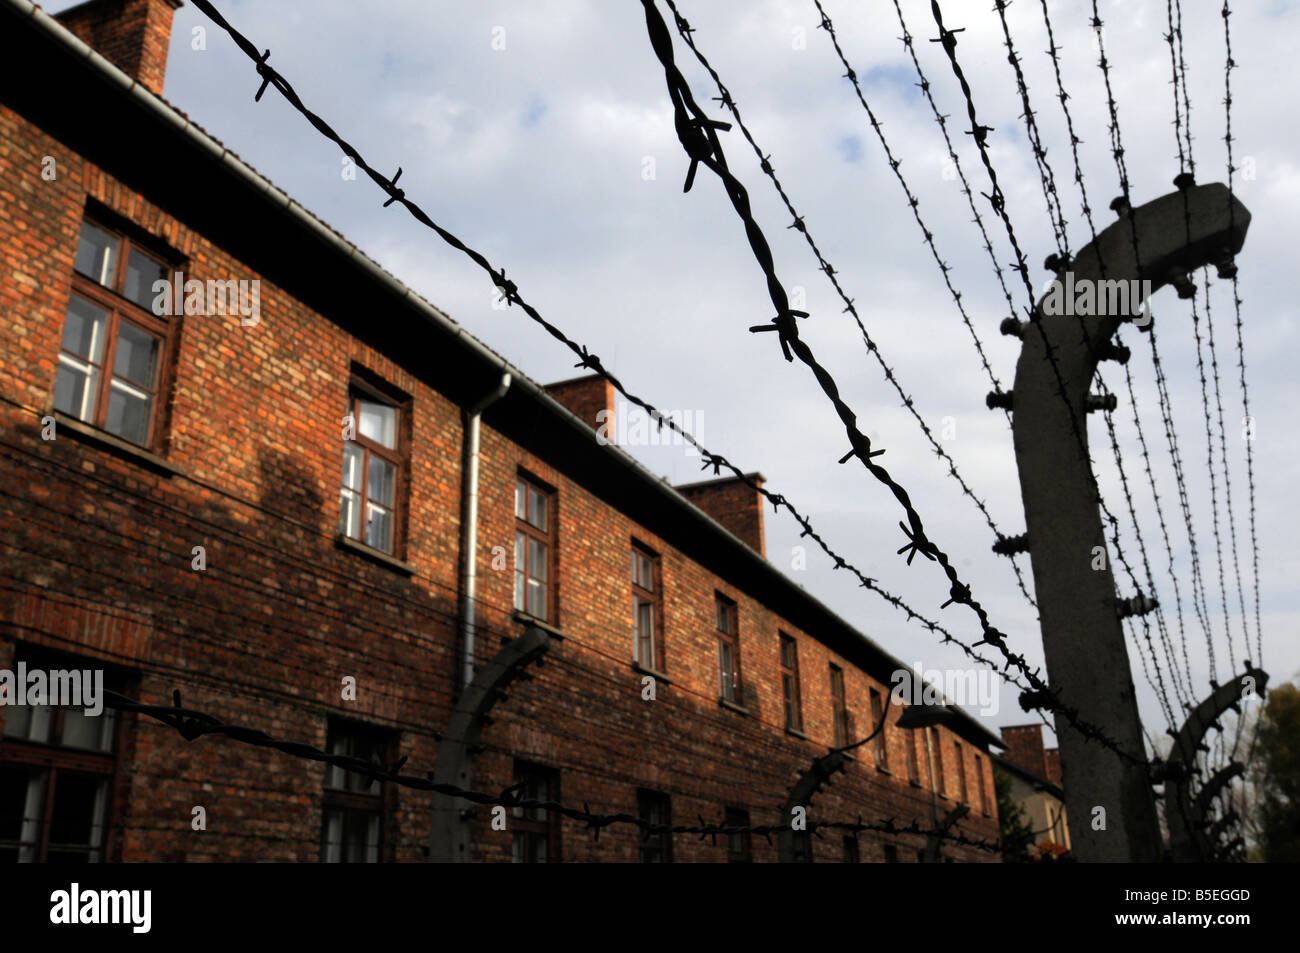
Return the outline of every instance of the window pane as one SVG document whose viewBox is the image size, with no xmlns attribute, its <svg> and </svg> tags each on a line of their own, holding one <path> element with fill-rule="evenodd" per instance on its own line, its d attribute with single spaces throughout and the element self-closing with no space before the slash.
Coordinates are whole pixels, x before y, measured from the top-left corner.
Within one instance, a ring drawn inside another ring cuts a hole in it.
<svg viewBox="0 0 1300 953">
<path fill-rule="evenodd" d="M 390 463 L 377 456 L 371 455 L 369 463 L 369 477 L 367 487 L 367 494 L 369 499 L 386 506 L 391 507 L 394 501 L 396 468 Z"/>
<path fill-rule="evenodd" d="M 107 752 L 111 751 L 115 713 L 112 709 L 106 709 L 98 716 L 87 716 L 83 709 L 73 707 L 65 711 L 61 742 L 62 746 Z"/>
<path fill-rule="evenodd" d="M 153 288 L 155 281 L 168 279 L 167 267 L 160 262 L 136 249 L 132 249 L 128 256 L 126 277 L 123 292 L 124 296 L 153 314 L 153 301 L 156 296 Z"/>
<path fill-rule="evenodd" d="M 39 830 L 41 804 L 43 800 L 45 772 L 17 766 L 2 766 L 0 770 L 0 862 L 34 862 L 36 858 L 35 848 Z"/>
<path fill-rule="evenodd" d="M 359 418 L 358 428 L 361 435 L 376 442 L 385 447 L 396 448 L 396 408 L 364 399 L 359 399 Z"/>
<path fill-rule="evenodd" d="M 75 261 L 75 269 L 100 284 L 111 287 L 114 276 L 119 242 L 117 238 L 88 222 L 83 221 Z"/>
<path fill-rule="evenodd" d="M 367 545 L 384 552 L 391 552 L 392 548 L 393 515 L 391 511 L 372 503 L 367 503 L 367 530 L 366 541 Z"/>
<path fill-rule="evenodd" d="M 543 583 L 547 580 L 547 547 L 542 543 L 529 537 L 528 542 L 528 576 Z"/>
<path fill-rule="evenodd" d="M 79 362 L 62 353 L 56 378 L 54 404 L 55 409 L 87 422 L 93 419 L 99 380 L 99 370 L 93 366 Z"/>
<path fill-rule="evenodd" d="M 353 538 L 360 538 L 360 498 L 358 493 L 345 488 L 341 492 L 341 531 L 347 536 Z"/>
<path fill-rule="evenodd" d="M 527 612 L 539 619 L 545 620 L 547 618 L 546 595 L 545 585 L 536 580 L 530 578 L 527 582 L 527 595 L 528 601 Z"/>
<path fill-rule="evenodd" d="M 119 325 L 114 362 L 114 374 L 149 390 L 154 389 L 159 343 L 158 339 L 123 320 Z"/>
<path fill-rule="evenodd" d="M 515 513 L 516 517 L 522 519 L 526 518 L 526 486 L 522 480 L 517 480 L 516 484 L 515 503 Z"/>
<path fill-rule="evenodd" d="M 359 491 L 361 487 L 361 470 L 363 455 L 363 450 L 355 444 L 349 442 L 344 444 L 343 473 L 343 486 L 348 489 Z"/>
<path fill-rule="evenodd" d="M 62 342 L 62 349 L 95 364 L 102 363 L 108 312 L 83 298 L 73 294 L 69 301 Z"/>
<path fill-rule="evenodd" d="M 24 740 L 47 744 L 52 742 L 53 714 L 54 709 L 50 706 L 37 706 L 23 705 L 8 708 L 4 732 L 4 737 L 12 737 Z"/>
<path fill-rule="evenodd" d="M 546 496 L 530 487 L 528 492 L 529 498 L 529 511 L 528 522 L 542 531 L 547 531 L 547 515 Z"/>
<path fill-rule="evenodd" d="M 48 861 L 91 861 L 96 859 L 102 833 L 103 813 L 106 797 L 107 781 L 99 777 L 59 771 L 55 782 L 53 812 L 50 822 L 48 855 Z"/>
<path fill-rule="evenodd" d="M 144 445 L 148 443 L 152 397 L 146 392 L 137 389 L 115 378 L 111 383 L 108 409 L 105 421 L 105 429 L 137 444 Z"/>
<path fill-rule="evenodd" d="M 521 532 L 517 531 L 514 557 L 515 575 L 515 586 L 514 605 L 516 609 L 522 610 L 526 609 L 524 593 L 525 565 L 525 552 L 526 536 Z"/>
</svg>

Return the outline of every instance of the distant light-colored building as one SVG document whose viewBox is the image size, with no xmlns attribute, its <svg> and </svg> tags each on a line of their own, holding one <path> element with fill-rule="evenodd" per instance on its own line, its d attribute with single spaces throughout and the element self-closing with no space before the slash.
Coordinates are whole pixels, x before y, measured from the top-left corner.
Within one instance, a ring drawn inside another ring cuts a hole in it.
<svg viewBox="0 0 1300 953">
<path fill-rule="evenodd" d="M 1055 845 L 1069 849 L 1071 844 L 1064 798 L 1063 782 L 1059 748 L 1045 749 L 1042 737 L 1042 726 L 1038 724 L 1003 727 L 1002 735 L 1007 747 L 1006 754 L 992 758 L 996 769 L 1005 773 L 1011 780 L 1011 796 L 1022 807 L 1035 835 L 1032 843 L 1041 853 Z"/>
</svg>

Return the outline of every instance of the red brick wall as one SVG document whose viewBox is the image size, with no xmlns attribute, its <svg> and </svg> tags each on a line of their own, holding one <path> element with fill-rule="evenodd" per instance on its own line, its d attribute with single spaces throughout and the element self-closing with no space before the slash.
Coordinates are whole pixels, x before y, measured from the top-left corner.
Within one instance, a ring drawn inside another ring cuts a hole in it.
<svg viewBox="0 0 1300 953">
<path fill-rule="evenodd" d="M 163 91 L 173 12 L 182 5 L 181 0 L 91 0 L 56 15 L 55 19 L 124 72 L 159 96 Z"/>
<path fill-rule="evenodd" d="M 764 510 L 764 499 L 759 492 L 738 478 L 733 477 L 676 487 L 680 493 L 761 555 L 765 555 Z M 760 474 L 746 475 L 761 488 L 764 482 Z"/>
<path fill-rule="evenodd" d="M 1004 756 L 1009 760 L 1040 778 L 1048 779 L 1047 759 L 1044 749 L 1041 723 L 1021 726 L 1005 727 L 1001 729 L 1001 734 L 1009 749 Z"/>
<path fill-rule="evenodd" d="M 410 774 L 431 770 L 451 703 L 454 667 L 461 433 L 459 408 L 399 362 L 372 350 L 11 112 L 0 110 L 0 460 L 6 491 L 0 498 L 0 666 L 10 666 L 18 642 L 59 649 L 138 672 L 137 695 L 149 703 L 168 703 L 177 687 L 185 704 L 280 736 L 324 745 L 329 716 L 349 717 L 398 732 Z M 603 503 L 549 461 L 536 458 L 485 425 L 481 475 L 479 585 L 480 658 L 524 629 L 511 615 L 512 576 L 498 557 L 513 549 L 513 480 L 520 467 L 556 489 L 559 640 L 532 682 L 516 684 L 496 709 L 473 768 L 475 786 L 496 791 L 510 784 L 514 756 L 560 768 L 562 800 L 599 810 L 634 811 L 638 786 L 669 792 L 675 819 L 720 818 L 727 804 L 748 807 L 755 823 L 772 823 L 797 774 L 833 742 L 827 666 L 842 666 L 857 735 L 869 732 L 868 677 L 750 597 Z M 79 226 L 88 194 L 186 255 L 193 278 L 262 279 L 260 324 L 243 328 L 236 317 L 182 317 L 166 459 L 179 471 L 168 476 L 67 433 L 42 441 L 39 420 L 49 409 Z M 323 766 L 217 737 L 191 743 L 150 719 L 127 717 L 107 852 L 111 860 L 316 860 L 320 852 Z M 340 433 L 353 361 L 412 396 L 408 535 L 401 556 L 415 571 L 410 576 L 337 546 Z M 930 819 L 929 788 L 908 785 L 903 731 L 888 729 L 891 775 L 877 770 L 868 750 L 811 806 L 810 817 Z M 642 674 L 633 670 L 628 549 L 634 537 L 662 556 L 667 676 L 653 702 L 642 700 Z M 718 704 L 713 592 L 738 602 L 745 715 Z M 430 795 L 396 788 L 391 794 L 390 857 L 420 861 L 429 835 Z M 783 731 L 777 630 L 798 639 L 806 739 Z M 638 839 L 631 828 L 608 828 L 597 843 L 570 822 L 563 833 L 566 859 L 635 859 Z M 987 756 L 963 742 L 974 818 L 960 828 L 973 836 L 996 838 L 996 819 L 980 817 L 975 757 L 992 792 Z M 511 834 L 491 830 L 483 808 L 472 826 L 474 858 L 508 859 Z M 679 836 L 675 859 L 722 861 L 726 845 Z M 955 792 L 952 735 L 942 732 L 949 797 Z M 813 841 L 818 860 L 839 859 L 839 837 Z M 862 859 L 883 860 L 884 838 L 863 835 Z M 189 830 L 194 805 L 208 809 L 208 831 Z M 195 544 L 207 547 L 207 571 L 189 568 Z M 339 697 L 345 674 L 360 684 L 356 702 Z M 896 838 L 901 860 L 915 858 L 916 838 Z M 59 160 L 56 181 L 39 176 L 46 154 Z M 951 847 L 957 859 L 991 860 L 995 855 Z M 756 838 L 756 859 L 775 860 L 775 848 Z"/>
<path fill-rule="evenodd" d="M 615 442 L 617 435 L 615 412 L 615 392 L 612 384 L 600 376 L 589 376 L 545 385 L 547 392 L 595 430 L 603 432 L 611 442 Z M 605 412 L 604 417 L 600 416 L 601 411 Z"/>
</svg>

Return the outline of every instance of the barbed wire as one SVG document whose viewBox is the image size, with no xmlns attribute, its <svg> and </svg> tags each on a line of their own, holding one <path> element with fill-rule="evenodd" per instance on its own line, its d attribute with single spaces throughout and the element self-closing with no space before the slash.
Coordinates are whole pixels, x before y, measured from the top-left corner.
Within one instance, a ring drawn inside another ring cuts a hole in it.
<svg viewBox="0 0 1300 953">
<path fill-rule="evenodd" d="M 796 319 L 808 314 L 791 308 L 787 293 L 776 274 L 770 246 L 750 209 L 747 191 L 728 167 L 717 133 L 719 129 L 729 129 L 731 125 L 710 119 L 699 106 L 675 62 L 671 35 L 653 0 L 642 0 L 651 44 L 663 67 L 673 108 L 675 130 L 690 161 L 684 189 L 689 191 L 700 165 L 716 173 L 743 224 L 754 256 L 763 272 L 775 312 L 770 324 L 751 327 L 751 332 L 775 331 L 784 357 L 791 363 L 797 358 L 810 369 L 843 425 L 852 447 L 840 462 L 857 457 L 871 475 L 888 488 L 902 507 L 909 522 L 898 524 L 909 541 L 897 553 L 906 555 L 909 566 L 918 553 L 939 564 L 951 584 L 948 599 L 940 608 L 953 604 L 967 605 L 978 617 L 984 637 L 975 646 L 990 644 L 1002 654 L 1008 666 L 1015 666 L 1034 687 L 1039 702 L 1061 713 L 1083 736 L 1099 742 L 1132 762 L 1145 765 L 1146 761 L 1125 751 L 1096 727 L 1081 720 L 1076 710 L 1066 704 L 1029 668 L 1021 655 L 1011 653 L 1005 645 L 1006 636 L 993 626 L 985 609 L 974 597 L 970 586 L 962 582 L 948 555 L 930 540 L 905 488 L 891 477 L 889 471 L 873 460 L 886 451 L 872 449 L 870 440 L 857 426 L 856 415 L 840 396 L 837 383 L 799 335 Z"/>
<path fill-rule="evenodd" d="M 1204 588 L 1190 506 L 1165 377 L 1159 353 L 1155 324 L 1151 321 L 1144 330 L 1149 336 L 1160 410 L 1173 466 L 1180 504 L 1189 541 L 1193 584 L 1192 602 L 1204 632 L 1212 673 L 1214 669 L 1214 654 L 1212 633 L 1204 598 Z M 1105 49 L 1102 22 L 1096 0 L 1093 0 L 1090 22 L 1096 38 L 1099 56 L 1098 65 L 1102 73 L 1109 117 L 1108 133 L 1121 189 L 1121 214 L 1128 218 L 1135 259 L 1141 265 L 1141 255 L 1133 213 L 1130 185 L 1118 113 L 1110 76 L 1110 64 Z"/>
<path fill-rule="evenodd" d="M 279 739 L 260 729 L 226 723 L 208 713 L 183 707 L 179 690 L 173 691 L 173 706 L 143 704 L 123 695 L 106 690 L 103 694 L 105 707 L 145 715 L 174 729 L 189 742 L 208 735 L 222 736 L 252 746 L 268 748 L 302 759 L 319 762 L 383 782 L 462 799 L 475 804 L 542 810 L 584 823 L 598 841 L 600 831 L 614 824 L 638 826 L 644 839 L 657 834 L 693 834 L 702 837 L 737 834 L 758 834 L 766 837 L 788 831 L 801 832 L 793 823 L 738 826 L 705 823 L 701 817 L 699 825 L 661 824 L 629 813 L 601 813 L 551 800 L 520 797 L 521 784 L 511 785 L 497 794 L 465 788 L 454 784 L 432 781 L 432 775 L 420 776 L 399 773 L 408 759 L 404 757 L 390 764 L 379 764 L 348 755 L 329 753 L 308 743 Z M 818 837 L 821 829 L 932 837 L 959 845 L 996 852 L 997 844 L 944 830 L 922 828 L 916 819 L 905 826 L 890 818 L 874 823 L 863 822 L 860 816 L 856 822 L 806 820 L 806 831 Z"/>
<path fill-rule="evenodd" d="M 1244 415 L 1243 426 L 1250 428 L 1245 437 L 1249 500 L 1249 527 L 1252 551 L 1257 660 L 1262 664 L 1262 626 L 1260 616 L 1259 573 L 1253 458 L 1254 427 L 1250 411 L 1245 365 L 1243 331 L 1238 275 L 1234 270 L 1231 277 L 1235 319 L 1236 339 Z M 1231 131 L 1231 70 L 1237 66 L 1232 56 L 1231 37 L 1229 21 L 1231 14 L 1229 2 L 1225 0 L 1221 13 L 1224 27 L 1225 53 L 1224 83 L 1225 129 L 1224 139 L 1227 152 L 1227 176 L 1230 198 L 1234 193 L 1233 177 L 1237 170 L 1233 158 L 1233 139 Z M 1231 200 L 1229 204 L 1230 224 L 1232 224 L 1233 206 Z"/>
<path fill-rule="evenodd" d="M 229 35 L 236 44 L 254 63 L 263 83 L 255 99 L 259 98 L 271 85 L 326 138 L 335 143 L 372 181 L 390 196 L 386 206 L 398 202 L 418 221 L 435 232 L 448 244 L 465 254 L 491 277 L 507 305 L 519 304 L 522 312 L 581 359 L 576 366 L 591 370 L 606 380 L 630 402 L 643 409 L 659 428 L 668 427 L 702 455 L 704 469 L 712 467 L 716 475 L 723 469 L 762 496 L 778 511 L 786 510 L 802 528 L 800 538 L 809 537 L 833 562 L 833 569 L 847 569 L 864 588 L 876 594 L 906 615 L 907 619 L 940 636 L 943 644 L 953 644 L 970 658 L 988 664 L 972 647 L 883 587 L 831 547 L 815 529 L 809 519 L 784 496 L 761 485 L 723 455 L 712 452 L 680 424 L 645 399 L 629 391 L 622 381 L 588 348 L 571 339 L 522 298 L 515 283 L 506 279 L 504 269 L 494 269 L 483 255 L 434 222 L 396 183 L 401 171 L 390 180 L 372 168 L 352 145 L 341 138 L 326 122 L 305 106 L 289 82 L 266 62 L 270 54 L 257 54 L 257 47 L 227 21 L 208 0 L 193 0 L 195 7 Z M 1015 656 L 1015 664 L 1027 667 L 1022 656 Z M 1035 690 L 1053 697 L 1044 684 Z"/>
<path fill-rule="evenodd" d="M 837 277 L 838 271 L 827 261 L 812 235 L 804 216 L 797 211 L 776 173 L 770 154 L 766 155 L 743 120 L 738 105 L 714 68 L 693 39 L 694 30 L 680 12 L 673 0 L 666 1 L 673 14 L 677 31 L 715 83 L 720 95 L 714 98 L 730 111 L 738 127 L 758 158 L 762 170 L 772 182 L 793 220 L 791 227 L 801 233 L 819 263 L 819 270 L 824 273 L 845 305 L 844 311 L 852 316 L 860 331 L 867 350 L 875 359 L 936 454 L 948 464 L 948 473 L 959 485 L 963 494 L 973 502 L 998 540 L 1006 538 L 992 518 L 985 503 L 971 489 L 957 469 L 956 462 L 940 444 L 915 406 L 913 398 L 904 390 L 895 372 L 886 362 L 877 344 L 871 337 L 852 299 L 847 294 Z M 982 343 L 962 304 L 960 294 L 954 290 L 948 277 L 948 268 L 938 257 L 931 232 L 921 220 L 917 202 L 902 177 L 877 124 L 876 127 L 890 163 L 908 196 L 910 206 L 940 267 L 961 316 L 974 341 L 982 363 L 996 390 L 1000 388 L 983 350 Z M 1037 605 L 1029 592 L 1019 566 L 1013 556 L 1010 561 L 1020 591 L 1032 607 Z"/>
</svg>

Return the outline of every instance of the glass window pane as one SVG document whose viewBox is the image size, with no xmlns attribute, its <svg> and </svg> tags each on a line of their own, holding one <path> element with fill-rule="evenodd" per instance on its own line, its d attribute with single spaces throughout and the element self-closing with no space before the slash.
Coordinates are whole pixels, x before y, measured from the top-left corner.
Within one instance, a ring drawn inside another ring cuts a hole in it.
<svg viewBox="0 0 1300 953">
<path fill-rule="evenodd" d="M 111 751 L 115 713 L 112 709 L 106 709 L 98 716 L 86 715 L 82 708 L 68 708 L 65 713 L 61 742 L 62 746 L 108 752 Z"/>
<path fill-rule="evenodd" d="M 102 363 L 108 311 L 76 295 L 71 295 L 69 303 L 62 341 L 63 349 L 94 364 Z"/>
<path fill-rule="evenodd" d="M 544 585 L 536 580 L 528 579 L 527 586 L 528 607 L 526 611 L 537 618 L 545 620 L 547 616 L 546 607 L 546 591 Z"/>
<path fill-rule="evenodd" d="M 534 539 L 528 538 L 528 551 L 529 555 L 528 570 L 529 576 L 544 583 L 547 578 L 547 546 Z"/>
<path fill-rule="evenodd" d="M 396 448 L 396 408 L 391 406 L 371 401 L 359 399 L 359 419 L 358 428 L 361 435 L 376 442 L 385 447 Z"/>
<path fill-rule="evenodd" d="M 131 249 L 128 256 L 125 284 L 123 291 L 124 296 L 153 314 L 153 302 L 156 295 L 153 289 L 155 281 L 168 279 L 168 269 L 164 264 L 136 249 Z"/>
<path fill-rule="evenodd" d="M 515 513 L 516 517 L 522 519 L 526 517 L 526 506 L 525 502 L 526 494 L 526 487 L 522 480 L 517 480 L 516 484 L 515 501 Z"/>
<path fill-rule="evenodd" d="M 102 824 L 103 790 L 108 782 L 98 777 L 59 771 L 55 782 L 53 811 L 49 828 L 49 860 L 55 860 L 55 846 L 61 847 L 59 860 L 89 860 L 88 853 L 98 847 Z"/>
<path fill-rule="evenodd" d="M 105 423 L 105 429 L 137 444 L 147 445 L 148 441 L 152 398 L 148 393 L 139 390 L 115 378 L 111 384 L 108 408 Z"/>
<path fill-rule="evenodd" d="M 526 536 L 522 533 L 517 531 L 516 535 L 514 559 L 515 579 L 514 607 L 523 611 L 526 607 L 524 595 L 525 544 Z"/>
<path fill-rule="evenodd" d="M 361 470 L 363 455 L 363 449 L 353 443 L 349 442 L 344 444 L 343 469 L 343 486 L 349 490 L 361 491 Z"/>
<path fill-rule="evenodd" d="M 547 531 L 547 501 L 545 495 L 529 487 L 529 512 L 528 521 L 540 530 Z"/>
<path fill-rule="evenodd" d="M 119 325 L 114 362 L 114 374 L 150 390 L 154 389 L 158 354 L 160 342 L 157 338 L 122 320 Z"/>
<path fill-rule="evenodd" d="M 393 506 L 395 490 L 395 482 L 396 468 L 390 463 L 377 456 L 371 455 L 369 463 L 369 477 L 367 487 L 367 494 L 369 499 L 389 507 Z"/>
<path fill-rule="evenodd" d="M 347 536 L 353 538 L 360 538 L 360 501 L 359 494 L 344 487 L 341 491 L 341 531 Z"/>
<path fill-rule="evenodd" d="M 119 240 L 97 226 L 83 221 L 75 261 L 75 269 L 82 274 L 103 285 L 111 287 L 115 272 Z"/>
<path fill-rule="evenodd" d="M 392 548 L 393 515 L 391 511 L 371 503 L 367 503 L 367 532 L 366 541 L 367 545 L 384 552 L 391 552 Z"/>
<path fill-rule="evenodd" d="M 79 362 L 62 353 L 56 378 L 54 404 L 55 409 L 88 422 L 93 419 L 99 380 L 99 370 L 93 366 Z"/>
</svg>

